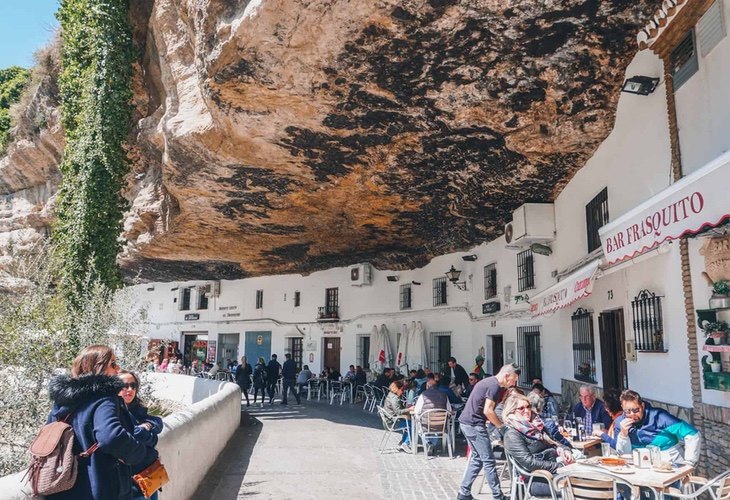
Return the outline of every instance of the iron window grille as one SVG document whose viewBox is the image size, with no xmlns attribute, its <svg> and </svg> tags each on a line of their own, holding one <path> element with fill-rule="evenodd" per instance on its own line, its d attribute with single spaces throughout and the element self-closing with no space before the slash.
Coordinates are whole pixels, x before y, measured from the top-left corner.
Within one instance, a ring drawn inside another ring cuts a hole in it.
<svg viewBox="0 0 730 500">
<path fill-rule="evenodd" d="M 694 30 L 690 30 L 678 45 L 674 48 L 670 54 L 670 60 L 673 88 L 675 92 L 698 71 L 698 60 L 696 48 Z"/>
<path fill-rule="evenodd" d="M 300 307 L 301 301 L 301 295 L 300 291 L 295 291 L 294 294 L 294 307 Z"/>
<path fill-rule="evenodd" d="M 532 250 L 528 249 L 517 254 L 518 280 L 518 289 L 520 292 L 535 288 L 534 259 Z"/>
<path fill-rule="evenodd" d="M 666 352 L 664 343 L 662 309 L 662 300 L 663 296 L 659 296 L 647 290 L 641 290 L 631 303 L 632 309 L 634 338 L 637 351 L 643 351 Z"/>
<path fill-rule="evenodd" d="M 339 311 L 338 313 L 339 305 L 338 300 L 339 292 L 339 288 L 327 288 L 325 291 L 325 306 L 318 308 L 318 319 L 339 319 Z"/>
<path fill-rule="evenodd" d="M 519 384 L 522 386 L 531 386 L 532 379 L 542 379 L 540 332 L 540 326 L 517 327 L 517 362 L 521 369 L 521 373 L 519 377 Z"/>
<path fill-rule="evenodd" d="M 299 337 L 289 337 L 288 340 L 288 351 L 291 355 L 293 360 L 296 364 L 298 370 L 302 368 L 303 358 L 303 339 Z"/>
<path fill-rule="evenodd" d="M 491 299 L 497 297 L 497 274 L 496 263 L 493 263 L 484 267 L 484 299 Z"/>
<path fill-rule="evenodd" d="M 192 288 L 188 287 L 181 290 L 181 295 L 180 306 L 179 310 L 186 311 L 190 310 L 191 302 L 191 298 Z"/>
<path fill-rule="evenodd" d="M 592 199 L 586 206 L 586 221 L 588 254 L 602 245 L 601 244 L 598 229 L 609 222 L 608 197 L 607 188 L 604 188 L 601 192 Z"/>
<path fill-rule="evenodd" d="M 574 368 L 574 377 L 576 380 L 596 384 L 595 359 L 594 329 L 592 319 L 592 313 L 582 308 L 578 308 L 571 317 L 572 325 L 573 350 Z"/>
<path fill-rule="evenodd" d="M 370 356 L 370 335 L 359 335 L 357 339 L 357 351 L 356 355 L 357 365 L 362 367 L 365 370 L 371 369 L 370 368 L 369 360 Z"/>
<path fill-rule="evenodd" d="M 411 309 L 412 305 L 412 289 L 410 284 L 404 284 L 400 286 L 400 310 Z"/>
<path fill-rule="evenodd" d="M 449 357 L 451 357 L 451 334 L 448 332 L 431 332 L 430 336 L 429 353 L 429 365 L 432 372 L 437 373 L 441 371 L 446 364 Z"/>
<path fill-rule="evenodd" d="M 447 282 L 446 277 L 442 277 L 438 278 L 433 278 L 433 306 L 446 305 L 447 303 Z"/>
<path fill-rule="evenodd" d="M 256 293 L 256 303 L 255 308 L 258 309 L 262 309 L 263 305 L 263 290 L 257 290 Z"/>
<path fill-rule="evenodd" d="M 207 310 L 208 308 L 209 301 L 204 288 L 199 288 L 198 291 L 198 305 L 197 309 L 200 310 Z"/>
</svg>

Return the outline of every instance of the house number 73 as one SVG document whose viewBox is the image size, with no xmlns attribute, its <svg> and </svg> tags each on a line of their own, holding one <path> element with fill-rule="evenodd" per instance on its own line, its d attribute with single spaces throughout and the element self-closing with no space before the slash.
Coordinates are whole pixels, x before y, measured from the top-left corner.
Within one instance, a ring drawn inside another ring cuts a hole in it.
<svg viewBox="0 0 730 500">
<path fill-rule="evenodd" d="M 613 290 L 608 290 L 607 294 L 608 300 L 613 300 Z"/>
</svg>

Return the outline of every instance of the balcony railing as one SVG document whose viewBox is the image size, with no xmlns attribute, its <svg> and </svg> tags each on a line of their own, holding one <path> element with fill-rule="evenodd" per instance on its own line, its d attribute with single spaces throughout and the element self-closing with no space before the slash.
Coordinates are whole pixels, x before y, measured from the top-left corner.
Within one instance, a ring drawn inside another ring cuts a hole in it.
<svg viewBox="0 0 730 500">
<path fill-rule="evenodd" d="M 318 310 L 317 321 L 338 321 L 339 319 L 338 306 L 326 306 L 324 307 L 319 307 Z"/>
</svg>

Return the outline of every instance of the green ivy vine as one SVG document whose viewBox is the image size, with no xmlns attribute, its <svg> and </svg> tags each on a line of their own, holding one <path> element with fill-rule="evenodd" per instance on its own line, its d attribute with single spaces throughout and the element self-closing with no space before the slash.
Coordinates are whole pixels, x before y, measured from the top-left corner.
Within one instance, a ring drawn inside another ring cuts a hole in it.
<svg viewBox="0 0 730 500">
<path fill-rule="evenodd" d="M 7 145 L 9 133 L 12 124 L 9 109 L 11 105 L 19 101 L 23 91 L 30 78 L 30 71 L 21 67 L 15 66 L 0 70 L 0 155 L 2 155 Z"/>
<path fill-rule="evenodd" d="M 68 306 L 77 309 L 86 293 L 98 283 L 113 289 L 122 285 L 116 258 L 121 248 L 122 217 L 127 204 L 122 192 L 129 165 L 125 147 L 131 124 L 131 87 L 133 52 L 128 0 L 61 0 L 57 15 L 62 31 L 62 71 L 59 78 L 62 118 L 66 139 L 64 155 L 60 168 L 62 176 L 56 207 L 57 220 L 53 235 L 60 272 L 59 289 Z"/>
</svg>

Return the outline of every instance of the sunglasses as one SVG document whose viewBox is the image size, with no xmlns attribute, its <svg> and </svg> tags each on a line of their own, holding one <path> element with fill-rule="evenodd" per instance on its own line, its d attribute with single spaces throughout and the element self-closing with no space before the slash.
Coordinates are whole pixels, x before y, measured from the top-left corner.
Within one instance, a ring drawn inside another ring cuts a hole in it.
<svg viewBox="0 0 730 500">
<path fill-rule="evenodd" d="M 528 406 L 519 406 L 514 409 L 517 411 L 527 410 L 531 409 L 531 406 L 527 405 Z"/>
<path fill-rule="evenodd" d="M 629 414 L 636 414 L 640 413 L 641 409 L 642 408 L 631 408 L 627 409 L 623 409 L 624 413 Z"/>
<path fill-rule="evenodd" d="M 130 383 L 125 383 L 122 387 L 125 389 L 130 389 L 135 390 L 138 388 L 138 384 L 134 382 Z"/>
<path fill-rule="evenodd" d="M 110 367 L 114 369 L 117 369 L 121 367 L 119 365 L 115 360 L 110 362 Z"/>
</svg>

